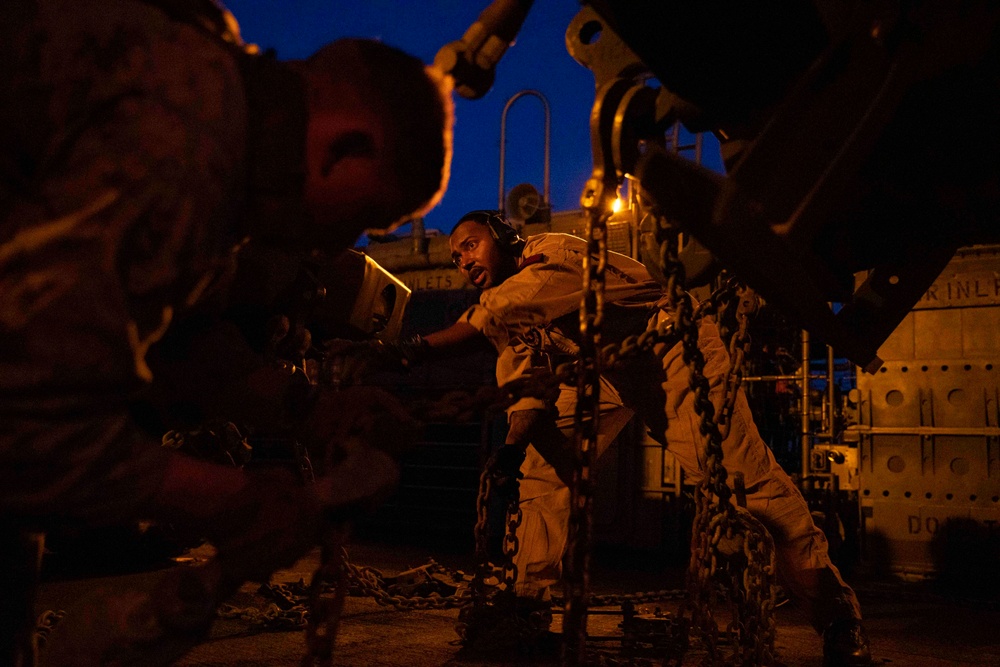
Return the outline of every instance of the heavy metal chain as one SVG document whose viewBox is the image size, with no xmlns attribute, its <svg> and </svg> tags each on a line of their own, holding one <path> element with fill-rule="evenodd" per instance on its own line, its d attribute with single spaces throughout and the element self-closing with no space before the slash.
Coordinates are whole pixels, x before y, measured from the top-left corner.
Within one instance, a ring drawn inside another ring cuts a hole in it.
<svg viewBox="0 0 1000 667">
<path fill-rule="evenodd" d="M 519 549 L 519 540 L 517 533 L 523 518 L 519 500 L 519 485 L 516 479 L 508 479 L 506 485 L 505 530 L 501 545 L 502 561 L 498 572 L 490 560 L 489 547 L 490 526 L 489 519 L 489 503 L 494 491 L 494 486 L 501 476 L 513 474 L 513 471 L 499 470 L 497 453 L 493 453 L 480 475 L 479 492 L 476 499 L 477 519 L 475 527 L 477 566 L 467 601 L 470 606 L 462 610 L 456 628 L 457 634 L 468 644 L 482 645 L 483 638 L 474 636 L 471 629 L 495 623 L 502 614 L 504 622 L 512 622 L 517 619 L 514 613 L 515 592 L 518 570 L 515 560 Z M 511 640 L 526 639 L 534 632 L 532 627 L 515 624 L 511 626 L 515 635 Z M 488 585 L 486 580 L 496 578 L 499 584 L 494 588 Z"/>
<path fill-rule="evenodd" d="M 327 667 L 331 666 L 335 638 L 342 612 L 347 590 L 347 570 L 344 559 L 335 557 L 343 553 L 343 547 L 347 538 L 347 531 L 338 531 L 330 529 L 323 534 L 320 565 L 313 576 L 309 593 L 309 621 L 306 631 L 306 639 L 307 653 L 302 662 L 303 667 Z M 325 584 L 333 584 L 334 592 L 332 597 L 324 596 Z"/>
<path fill-rule="evenodd" d="M 588 565 L 592 492 L 589 480 L 597 441 L 600 373 L 630 358 L 653 351 L 660 342 L 662 355 L 680 337 L 706 442 L 706 476 L 696 491 L 697 507 L 686 603 L 706 650 L 706 664 L 719 664 L 718 629 L 711 611 L 717 603 L 720 568 L 730 580 L 725 585 L 734 619 L 728 628 L 735 665 L 769 664 L 773 663 L 773 545 L 767 532 L 748 514 L 733 507 L 722 461 L 721 441 L 728 435 L 730 419 L 742 377 L 742 361 L 749 345 L 746 316 L 755 304 L 753 294 L 730 279 L 695 311 L 683 288 L 683 269 L 669 240 L 661 242 L 661 261 L 673 312 L 671 320 L 653 318 L 648 329 L 617 344 L 600 347 L 600 328 L 603 315 L 604 268 L 608 257 L 605 236 L 607 216 L 594 213 L 588 228 L 588 248 L 581 307 L 581 352 L 579 361 L 560 365 L 554 372 L 540 371 L 478 397 L 480 402 L 496 409 L 525 396 L 552 396 L 560 384 L 577 384 L 579 398 L 576 415 L 578 466 L 573 502 L 574 520 L 567 552 L 573 555 L 567 572 L 566 621 L 567 659 L 581 665 L 586 659 L 586 607 L 680 597 L 680 590 L 612 596 L 589 596 Z M 401 609 L 437 609 L 483 605 L 492 597 L 484 582 L 492 577 L 500 582 L 491 593 L 512 596 L 518 573 L 514 560 L 519 547 L 516 531 L 522 521 L 516 491 L 508 501 L 502 551 L 504 557 L 499 572 L 484 558 L 471 585 L 455 595 L 404 596 L 390 593 L 377 572 L 350 564 L 344 551 L 329 545 L 310 587 L 311 614 L 307 631 L 309 652 L 303 664 L 329 665 L 334 634 L 348 586 L 374 598 L 379 603 Z M 708 382 L 703 373 L 704 360 L 698 347 L 698 321 L 738 290 L 741 297 L 737 315 L 739 327 L 728 346 L 732 362 L 725 384 L 725 398 L 717 416 L 709 395 Z M 494 458 L 487 464 L 480 479 L 476 531 L 478 552 L 485 555 L 488 530 L 486 508 L 496 474 Z M 283 610 L 270 621 L 272 627 L 301 627 L 301 609 Z M 304 477 L 312 477 L 307 454 L 296 457 Z M 336 582 L 334 600 L 320 596 L 322 586 Z M 743 567 L 720 566 L 720 556 L 731 561 L 740 554 Z"/>
<path fill-rule="evenodd" d="M 503 559 L 500 565 L 502 572 L 501 576 L 502 590 L 513 593 L 519 571 L 514 561 L 519 549 L 519 539 L 516 533 L 522 522 L 523 516 L 519 500 L 519 485 L 516 479 L 508 481 L 505 513 L 506 519 L 505 531 L 502 541 L 502 549 Z M 477 522 L 475 528 L 477 555 L 481 563 L 487 563 L 489 559 L 488 539 L 490 532 L 488 512 L 488 505 L 493 493 L 493 486 L 498 477 L 512 472 L 499 470 L 495 453 L 486 464 L 480 478 L 480 487 L 476 505 L 477 509 Z"/>
<path fill-rule="evenodd" d="M 705 475 L 695 488 L 696 508 L 688 573 L 688 598 L 684 609 L 691 614 L 692 626 L 699 634 L 705 651 L 704 665 L 774 665 L 774 552 L 771 537 L 758 521 L 732 503 L 723 456 L 722 442 L 728 433 L 741 379 L 739 368 L 749 342 L 744 317 L 730 350 L 736 352 L 726 378 L 724 402 L 717 416 L 710 395 L 710 385 L 704 374 L 705 360 L 698 346 L 699 323 L 694 315 L 690 296 L 683 290 L 684 268 L 678 257 L 678 235 L 661 223 L 660 266 L 668 280 L 667 291 L 675 326 L 682 339 L 684 361 L 689 371 L 689 384 L 705 441 Z M 718 583 L 723 583 L 732 618 L 726 633 L 730 642 L 728 659 L 719 648 L 719 628 L 713 612 L 718 603 Z"/>
<path fill-rule="evenodd" d="M 298 594 L 292 591 L 290 586 L 282 584 L 264 584 L 257 592 L 270 601 L 265 607 L 240 607 L 227 603 L 220 605 L 216 612 L 217 617 L 224 619 L 237 619 L 249 622 L 250 632 L 276 632 L 304 630 L 308 624 L 309 612 L 304 600 L 308 594 L 306 585 L 300 581 L 298 587 L 302 590 Z"/>
<path fill-rule="evenodd" d="M 715 662 L 717 655 L 718 629 L 711 612 L 716 605 L 717 590 L 710 582 L 714 572 L 715 558 L 711 544 L 713 531 L 729 531 L 732 507 L 729 501 L 729 489 L 725 482 L 727 473 L 722 464 L 721 434 L 714 421 L 715 409 L 709 397 L 709 384 L 703 373 L 704 359 L 698 347 L 698 325 L 694 320 L 690 296 L 683 290 L 684 268 L 677 255 L 678 236 L 668 233 L 667 238 L 660 243 L 660 268 L 668 279 L 667 294 L 673 312 L 672 317 L 683 344 L 683 359 L 689 370 L 689 385 L 694 397 L 694 408 L 701 420 L 700 431 L 706 439 L 705 448 L 706 471 L 704 477 L 695 489 L 696 511 L 692 532 L 692 546 L 688 574 L 688 597 L 687 606 L 692 618 L 692 627 L 699 631 L 710 659 Z"/>
<path fill-rule="evenodd" d="M 600 379 L 602 371 L 601 336 L 604 307 L 605 273 L 608 256 L 606 227 L 610 214 L 595 206 L 590 208 L 586 232 L 587 251 L 583 259 L 583 276 L 580 313 L 580 347 L 577 365 L 577 401 L 574 419 L 576 462 L 571 486 L 570 530 L 567 547 L 565 582 L 564 648 L 563 663 L 569 665 L 582 664 L 586 650 L 587 605 L 589 600 L 589 562 L 592 538 L 592 469 L 595 463 L 598 443 L 600 403 Z"/>
<path fill-rule="evenodd" d="M 470 604 L 471 588 L 459 585 L 450 588 L 457 592 L 453 595 L 443 595 L 438 592 L 420 594 L 409 591 L 406 586 L 391 583 L 376 569 L 352 564 L 345 549 L 341 544 L 338 557 L 325 559 L 333 566 L 322 566 L 308 585 L 301 581 L 290 584 L 263 584 L 257 592 L 270 602 L 264 607 L 239 607 L 229 604 L 222 604 L 216 612 L 223 619 L 239 619 L 249 623 L 251 632 L 306 631 L 308 651 L 303 660 L 304 665 L 328 664 L 346 594 L 371 597 L 376 603 L 403 611 L 464 608 Z M 451 571 L 433 561 L 415 571 L 418 580 L 424 583 L 432 581 L 432 575 L 448 575 L 455 583 L 467 582 L 468 577 L 460 572 Z"/>
<path fill-rule="evenodd" d="M 508 507 L 506 511 L 507 523 L 502 547 L 503 559 L 503 584 L 505 589 L 513 594 L 518 575 L 518 570 L 515 559 L 519 549 L 519 540 L 516 532 L 522 523 L 523 516 L 519 501 L 519 493 L 514 492 L 508 500 Z"/>
<path fill-rule="evenodd" d="M 348 588 L 352 595 L 362 595 L 371 597 L 380 605 L 393 607 L 402 611 L 447 609 L 465 607 L 471 603 L 473 592 L 471 587 L 459 585 L 468 581 L 464 573 L 450 571 L 433 561 L 419 569 L 425 582 L 434 574 L 449 576 L 456 585 L 456 593 L 452 595 L 443 595 L 437 591 L 422 595 L 413 593 L 407 594 L 400 587 L 389 584 L 381 572 L 373 568 L 355 565 L 348 560 L 346 550 L 342 555 L 346 567 Z"/>
<path fill-rule="evenodd" d="M 711 307 L 716 304 L 731 304 L 734 296 L 737 302 L 736 313 L 737 329 L 729 339 L 728 349 L 730 360 L 730 366 L 725 383 L 725 396 L 720 410 L 715 421 L 719 425 L 722 441 L 727 438 L 730 430 L 733 411 L 742 382 L 745 360 L 752 342 L 748 331 L 749 317 L 755 313 L 759 306 L 759 300 L 755 292 L 749 287 L 740 285 L 732 276 L 712 296 L 706 303 Z M 722 313 L 720 308 L 719 319 L 721 328 Z M 723 334 L 723 341 L 728 337 Z"/>
</svg>

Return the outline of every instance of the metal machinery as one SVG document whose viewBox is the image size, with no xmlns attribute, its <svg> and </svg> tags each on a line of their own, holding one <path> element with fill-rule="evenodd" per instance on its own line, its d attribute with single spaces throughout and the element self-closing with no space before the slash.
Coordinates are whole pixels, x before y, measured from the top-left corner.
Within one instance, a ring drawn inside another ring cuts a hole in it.
<svg viewBox="0 0 1000 667">
<path fill-rule="evenodd" d="M 847 3 L 753 2 L 736 6 L 722 2 L 673 2 L 597 0 L 577 18 L 579 59 L 592 68 L 598 81 L 598 104 L 617 101 L 618 135 L 608 126 L 604 171 L 635 174 L 652 204 L 803 327 L 870 372 L 878 369 L 877 349 L 911 309 L 960 246 L 998 241 L 998 165 L 969 156 L 993 155 L 1000 146 L 1000 125 L 985 93 L 997 87 L 999 8 L 988 2 Z M 711 130 L 723 140 L 728 172 L 724 178 L 698 169 L 658 148 L 653 140 L 666 120 L 679 120 L 692 129 Z M 633 80 L 639 71 L 654 75 L 660 87 L 611 100 L 610 80 Z M 926 129 L 944 121 L 948 131 L 929 135 Z M 853 273 L 867 270 L 865 282 L 855 286 Z M 592 44 L 586 38 L 597 30 L 601 38 Z M 843 304 L 835 314 L 829 303 Z"/>
<path fill-rule="evenodd" d="M 751 2 L 747 3 L 635 0 L 592 0 L 567 29 L 569 52 L 594 73 L 597 86 L 592 122 L 594 174 L 581 200 L 585 208 L 609 200 L 623 183 L 634 218 L 608 221 L 609 248 L 641 255 L 644 207 L 651 207 L 699 243 L 689 243 L 688 276 L 718 263 L 741 276 L 789 320 L 797 339 L 798 371 L 751 374 L 750 384 L 797 384 L 800 452 L 797 469 L 808 484 L 862 497 L 869 548 L 881 533 L 889 535 L 890 561 L 929 564 L 928 559 L 907 552 L 901 530 L 888 521 L 900 511 L 932 514 L 926 501 L 945 499 L 956 512 L 991 517 L 989 504 L 996 493 L 996 440 L 986 398 L 977 417 L 947 399 L 993 389 L 986 368 L 996 344 L 970 334 L 961 353 L 927 344 L 947 344 L 959 308 L 930 309 L 921 301 L 959 248 L 1000 241 L 1000 163 L 974 159 L 1000 151 L 1000 127 L 993 104 L 1000 53 L 996 32 L 1000 11 L 994 3 L 933 0 L 911 3 Z M 459 79 L 458 92 L 474 98 L 488 91 L 494 68 L 532 2 L 496 0 L 462 39 L 439 52 L 438 62 Z M 447 264 L 447 240 L 419 235 L 407 247 L 371 246 L 368 252 L 415 290 L 456 288 L 462 280 Z M 717 175 L 676 154 L 678 121 L 691 131 L 710 131 L 721 140 L 728 175 Z M 819 401 L 810 401 L 811 368 L 810 340 L 831 346 L 822 375 L 834 379 L 845 358 L 862 368 L 856 392 L 837 393 L 837 383 L 824 381 Z M 574 212 L 553 215 L 543 230 L 580 232 L 586 221 Z M 911 328 L 914 361 L 898 359 L 897 342 Z M 965 477 L 951 490 L 942 479 L 952 460 Z M 978 358 L 985 384 L 944 386 L 955 377 L 975 379 Z M 859 405 L 857 424 L 842 433 L 846 406 Z M 951 448 L 964 452 L 976 438 L 984 440 L 978 452 L 946 457 Z M 915 469 L 941 486 L 915 488 Z M 936 358 L 961 358 L 964 376 Z M 926 132 L 944 122 L 947 132 Z M 857 476 L 851 463 L 859 450 Z"/>
</svg>

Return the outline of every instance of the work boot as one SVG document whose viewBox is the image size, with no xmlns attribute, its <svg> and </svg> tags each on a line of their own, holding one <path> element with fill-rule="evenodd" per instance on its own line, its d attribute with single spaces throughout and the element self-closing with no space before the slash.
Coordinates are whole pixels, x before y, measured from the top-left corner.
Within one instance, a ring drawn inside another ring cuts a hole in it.
<svg viewBox="0 0 1000 667">
<path fill-rule="evenodd" d="M 868 667 L 873 665 L 868 637 L 860 620 L 856 619 L 846 619 L 831 623 L 823 633 L 824 645 L 824 667 Z"/>
<path fill-rule="evenodd" d="M 558 654 L 558 636 L 549 632 L 552 619 L 551 602 L 522 597 L 513 598 L 506 595 L 495 595 L 493 599 L 480 606 L 472 605 L 465 607 L 460 611 L 456 629 L 464 646 L 475 653 L 501 653 L 514 652 L 522 654 L 543 653 L 553 649 Z"/>
</svg>

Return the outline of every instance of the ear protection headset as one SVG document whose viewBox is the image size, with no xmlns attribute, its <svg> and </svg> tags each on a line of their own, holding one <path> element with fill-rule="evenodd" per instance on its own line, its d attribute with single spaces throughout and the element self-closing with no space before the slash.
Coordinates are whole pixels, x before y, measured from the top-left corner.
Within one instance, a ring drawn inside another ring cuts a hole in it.
<svg viewBox="0 0 1000 667">
<path fill-rule="evenodd" d="M 455 226 L 452 231 L 465 222 L 472 221 L 485 225 L 501 250 L 506 253 L 515 256 L 519 256 L 524 240 L 517 231 L 504 217 L 502 211 L 496 210 L 476 210 L 465 214 Z"/>
</svg>

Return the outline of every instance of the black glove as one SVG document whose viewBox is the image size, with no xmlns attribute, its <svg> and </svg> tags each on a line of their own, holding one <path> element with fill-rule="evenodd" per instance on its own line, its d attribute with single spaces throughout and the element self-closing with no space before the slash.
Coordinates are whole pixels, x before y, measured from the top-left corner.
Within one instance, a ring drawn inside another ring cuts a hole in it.
<svg viewBox="0 0 1000 667">
<path fill-rule="evenodd" d="M 520 468 L 526 457 L 526 448 L 516 445 L 505 444 L 497 450 L 492 473 L 496 487 L 507 496 L 512 496 L 519 488 L 519 480 L 524 478 Z"/>
<path fill-rule="evenodd" d="M 400 341 L 389 343 L 378 340 L 356 341 L 333 339 L 325 343 L 325 359 L 324 363 L 325 375 L 332 379 L 336 378 L 334 384 L 341 385 L 363 384 L 364 377 L 370 372 L 401 372 L 419 364 L 426 358 L 429 347 L 421 336 L 415 335 Z"/>
<path fill-rule="evenodd" d="M 383 345 L 397 355 L 402 365 L 409 368 L 421 364 L 426 360 L 429 349 L 428 343 L 418 334 L 413 335 L 394 343 L 383 343 Z"/>
</svg>

